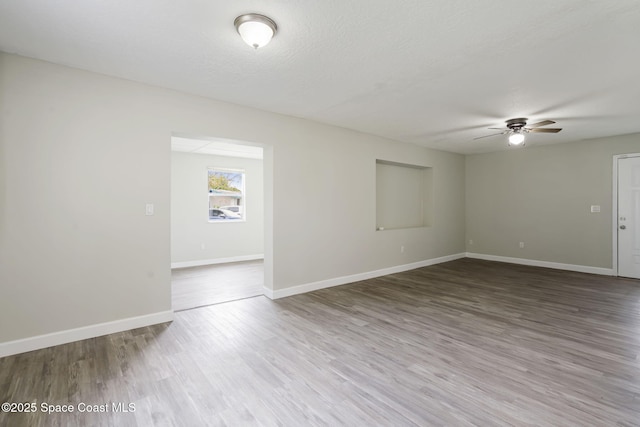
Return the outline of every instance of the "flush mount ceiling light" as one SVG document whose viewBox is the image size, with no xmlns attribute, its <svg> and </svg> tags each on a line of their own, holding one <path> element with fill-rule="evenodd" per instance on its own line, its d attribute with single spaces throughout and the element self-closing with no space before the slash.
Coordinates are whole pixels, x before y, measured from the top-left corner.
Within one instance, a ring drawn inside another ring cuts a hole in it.
<svg viewBox="0 0 640 427">
<path fill-rule="evenodd" d="M 234 24 L 238 32 L 244 41 L 255 49 L 262 47 L 268 44 L 277 31 L 277 26 L 275 22 L 267 16 L 253 13 L 239 16 L 235 19 Z"/>
</svg>

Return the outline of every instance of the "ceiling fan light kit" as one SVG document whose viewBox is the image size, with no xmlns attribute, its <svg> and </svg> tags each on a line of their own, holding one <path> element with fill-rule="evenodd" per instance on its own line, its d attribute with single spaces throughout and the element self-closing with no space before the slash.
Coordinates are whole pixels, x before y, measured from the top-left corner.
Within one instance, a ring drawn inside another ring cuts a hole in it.
<svg viewBox="0 0 640 427">
<path fill-rule="evenodd" d="M 520 146 L 520 145 L 524 146 L 525 135 L 521 132 L 514 132 L 514 133 L 510 135 L 508 139 L 510 147 L 511 146 Z"/>
<path fill-rule="evenodd" d="M 488 129 L 502 130 L 502 132 L 490 135 L 474 138 L 474 140 L 498 135 L 508 135 L 508 146 L 524 146 L 525 134 L 530 133 L 557 133 L 561 131 L 561 128 L 543 128 L 541 127 L 556 123 L 554 121 L 546 120 L 527 126 L 527 118 L 514 118 L 506 121 L 506 129 L 500 128 L 490 128 Z"/>
</svg>

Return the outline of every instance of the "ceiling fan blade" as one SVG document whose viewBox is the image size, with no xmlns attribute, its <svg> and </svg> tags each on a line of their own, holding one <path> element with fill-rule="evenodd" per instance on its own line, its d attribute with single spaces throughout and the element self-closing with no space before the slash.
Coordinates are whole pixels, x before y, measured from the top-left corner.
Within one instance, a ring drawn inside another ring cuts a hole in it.
<svg viewBox="0 0 640 427">
<path fill-rule="evenodd" d="M 559 128 L 535 128 L 533 129 L 529 129 L 528 132 L 547 133 L 557 133 L 561 131 L 563 129 Z"/>
<path fill-rule="evenodd" d="M 542 126 L 544 126 L 556 123 L 557 122 L 549 120 L 545 120 L 534 124 L 529 125 L 526 127 L 532 128 L 536 128 Z"/>
<path fill-rule="evenodd" d="M 504 132 L 502 132 L 500 133 L 493 134 L 477 137 L 472 139 L 474 140 L 490 137 L 504 134 Z"/>
<path fill-rule="evenodd" d="M 489 128 L 487 129 L 496 130 L 500 130 L 507 131 L 510 129 L 500 128 Z"/>
</svg>

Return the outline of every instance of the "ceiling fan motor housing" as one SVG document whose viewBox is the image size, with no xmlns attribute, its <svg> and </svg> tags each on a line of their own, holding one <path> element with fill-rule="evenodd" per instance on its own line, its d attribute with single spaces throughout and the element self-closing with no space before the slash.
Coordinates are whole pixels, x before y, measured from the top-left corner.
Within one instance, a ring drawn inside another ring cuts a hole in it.
<svg viewBox="0 0 640 427">
<path fill-rule="evenodd" d="M 507 128 L 508 128 L 513 131 L 519 131 L 523 129 L 526 126 L 527 122 L 527 118 L 514 118 L 516 119 L 511 119 L 506 121 Z"/>
</svg>

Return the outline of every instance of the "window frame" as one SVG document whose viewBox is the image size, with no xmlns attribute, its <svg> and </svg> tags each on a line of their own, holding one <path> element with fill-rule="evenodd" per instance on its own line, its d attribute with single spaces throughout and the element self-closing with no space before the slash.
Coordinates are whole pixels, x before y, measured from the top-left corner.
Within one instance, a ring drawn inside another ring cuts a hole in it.
<svg viewBox="0 0 640 427">
<path fill-rule="evenodd" d="M 207 221 L 210 223 L 235 223 L 246 222 L 247 213 L 246 206 L 246 169 L 211 166 L 206 167 L 208 209 L 207 216 Z M 212 198 L 219 197 L 226 197 L 222 195 L 217 196 L 211 195 L 215 189 L 211 189 L 209 182 L 211 175 L 216 173 L 223 174 L 227 174 L 240 175 L 240 180 L 241 188 L 239 188 L 240 198 L 231 193 L 227 197 L 230 199 L 237 198 L 239 201 L 238 205 L 224 204 L 224 206 L 239 206 L 240 213 L 239 211 L 240 218 L 215 218 L 211 216 L 212 210 L 221 210 L 222 206 L 218 206 L 217 204 L 212 204 Z"/>
</svg>

